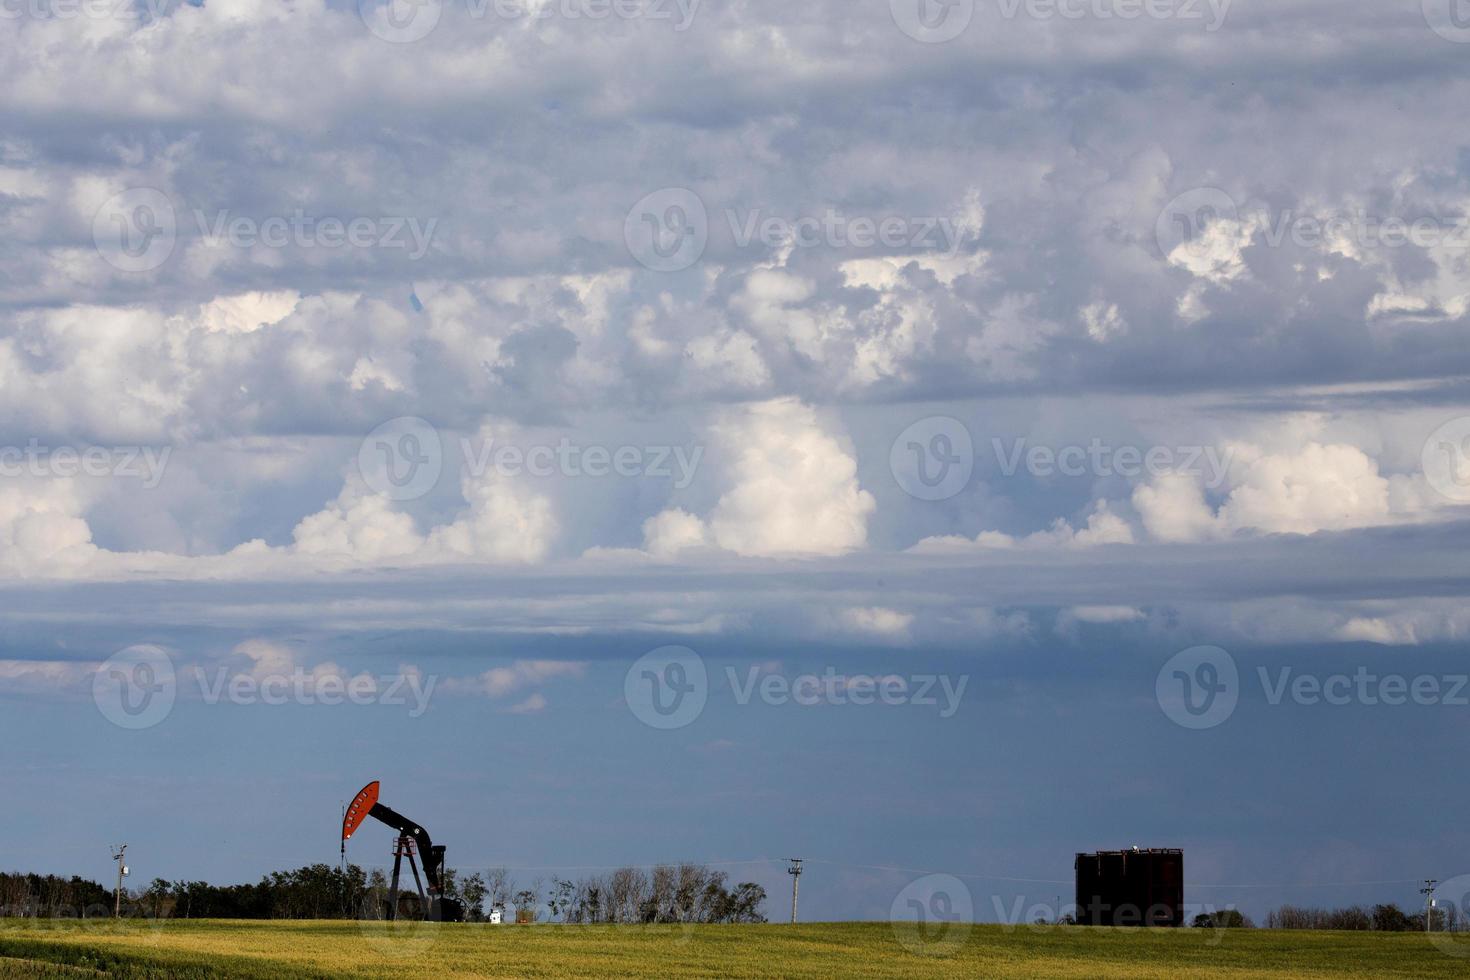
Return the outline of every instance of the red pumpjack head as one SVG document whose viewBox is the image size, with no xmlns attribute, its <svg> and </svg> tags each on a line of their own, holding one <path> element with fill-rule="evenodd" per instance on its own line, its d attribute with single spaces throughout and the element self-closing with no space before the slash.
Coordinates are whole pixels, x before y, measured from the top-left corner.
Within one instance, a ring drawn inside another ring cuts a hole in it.
<svg viewBox="0 0 1470 980">
<path fill-rule="evenodd" d="M 356 796 L 346 810 L 342 828 L 342 838 L 344 842 L 350 838 L 367 818 L 379 799 L 380 782 L 375 780 L 366 785 Z"/>
</svg>

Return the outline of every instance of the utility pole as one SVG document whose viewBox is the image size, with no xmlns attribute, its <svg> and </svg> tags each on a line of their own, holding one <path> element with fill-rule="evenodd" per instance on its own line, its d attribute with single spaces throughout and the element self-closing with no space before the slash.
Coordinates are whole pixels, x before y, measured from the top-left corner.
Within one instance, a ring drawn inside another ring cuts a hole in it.
<svg viewBox="0 0 1470 980">
<path fill-rule="evenodd" d="M 1438 880 L 1425 879 L 1425 887 L 1420 889 L 1421 893 L 1425 895 L 1425 931 L 1430 933 L 1431 929 L 1434 904 L 1433 893 L 1438 883 Z"/>
<path fill-rule="evenodd" d="M 115 894 L 115 908 L 114 913 L 115 917 L 120 917 L 121 894 L 123 878 L 130 872 L 124 863 L 125 853 L 128 845 L 124 843 L 111 855 L 117 863 L 117 884 Z"/>
<path fill-rule="evenodd" d="M 802 873 L 802 859 L 790 858 L 791 865 L 786 872 L 793 877 L 793 891 L 792 902 L 791 923 L 795 925 L 797 921 L 798 905 L 799 879 Z"/>
</svg>

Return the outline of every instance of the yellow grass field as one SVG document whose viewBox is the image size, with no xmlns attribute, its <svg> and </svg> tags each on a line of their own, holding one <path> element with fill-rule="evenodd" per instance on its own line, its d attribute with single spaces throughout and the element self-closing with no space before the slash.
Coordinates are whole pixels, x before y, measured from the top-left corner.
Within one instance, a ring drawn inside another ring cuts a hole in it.
<svg viewBox="0 0 1470 980">
<path fill-rule="evenodd" d="M 1165 978 L 1402 977 L 1470 977 L 1470 936 L 1458 944 L 1417 934 L 1182 930 L 1109 930 L 1068 927 L 976 927 L 936 934 L 884 923 L 813 924 L 796 926 L 600 927 L 449 925 L 274 921 L 62 922 L 0 919 L 0 978 L 109 976 L 174 978 L 417 977 L 875 977 Z"/>
</svg>

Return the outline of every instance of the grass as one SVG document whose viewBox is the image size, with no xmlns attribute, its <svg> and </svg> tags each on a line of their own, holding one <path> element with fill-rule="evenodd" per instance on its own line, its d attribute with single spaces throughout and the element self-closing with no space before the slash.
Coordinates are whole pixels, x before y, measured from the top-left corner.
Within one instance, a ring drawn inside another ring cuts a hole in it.
<svg viewBox="0 0 1470 980">
<path fill-rule="evenodd" d="M 1230 978 L 1341 977 L 1462 978 L 1470 974 L 1470 938 L 1446 952 L 1421 934 L 1056 928 L 980 926 L 938 937 L 881 922 L 782 926 L 536 927 L 322 922 L 174 921 L 109 923 L 0 919 L 0 980 L 47 977 L 199 978 L 494 977 L 863 977 L 1174 978 L 1181 976 Z"/>
</svg>

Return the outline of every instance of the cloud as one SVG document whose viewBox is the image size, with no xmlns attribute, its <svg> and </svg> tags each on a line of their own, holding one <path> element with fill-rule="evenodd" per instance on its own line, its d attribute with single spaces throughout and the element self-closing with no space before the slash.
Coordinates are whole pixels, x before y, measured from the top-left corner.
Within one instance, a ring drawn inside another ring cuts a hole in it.
<svg viewBox="0 0 1470 980">
<path fill-rule="evenodd" d="M 1352 620 L 1383 620 L 1373 636 L 1411 636 L 1421 645 L 1470 635 L 1454 586 L 1462 577 L 1470 522 L 1323 532 L 1315 536 L 1244 535 L 1196 544 L 1166 544 L 1145 540 L 1124 548 L 934 550 L 887 557 L 880 581 L 872 573 L 872 552 L 803 560 L 733 558 L 677 566 L 611 557 L 560 562 L 531 576 L 515 565 L 456 566 L 446 590 L 446 570 L 433 566 L 364 567 L 351 576 L 321 574 L 293 565 L 246 577 L 128 576 L 115 582 L 40 581 L 0 583 L 13 612 L 6 622 L 13 650 L 102 625 L 111 633 L 180 638 L 169 645 L 186 650 L 202 630 L 255 638 L 261 621 L 302 638 L 297 649 L 342 648 L 338 656 L 308 658 L 354 664 L 360 643 L 387 633 L 430 649 L 454 644 L 489 650 L 501 643 L 553 643 L 589 650 L 640 636 L 654 647 L 671 635 L 718 636 L 722 642 L 830 642 L 837 633 L 835 610 L 886 609 L 915 617 L 908 627 L 910 640 L 924 649 L 985 638 L 999 645 L 1033 644 L 1050 611 L 1100 605 L 1148 610 L 1148 631 L 1191 643 L 1361 642 L 1371 635 Z M 470 694 L 506 689 L 525 674 L 505 664 L 477 665 L 472 661 L 442 683 L 463 682 Z M 1136 632 L 1138 623 L 1119 622 L 1097 626 Z M 481 677 L 490 665 L 510 672 Z"/>
<path fill-rule="evenodd" d="M 1217 510 L 1211 508 L 1198 481 L 1190 476 L 1168 473 L 1134 489 L 1132 501 L 1150 535 L 1158 540 L 1176 542 L 1201 541 L 1240 532 L 1304 534 L 1435 518 L 1447 501 L 1437 501 L 1420 486 L 1421 477 L 1392 479 L 1382 476 L 1378 462 L 1361 449 L 1352 445 L 1309 442 L 1294 451 L 1271 453 L 1249 444 L 1231 447 L 1235 460 L 1227 494 Z"/>
<path fill-rule="evenodd" d="M 708 530 L 700 518 L 676 507 L 662 512 L 643 523 L 644 547 L 647 552 L 658 558 L 668 558 L 690 549 L 707 546 L 709 542 Z"/>
<path fill-rule="evenodd" d="M 1112 512 L 1108 501 L 1100 500 L 1095 503 L 1084 528 L 1076 529 L 1065 519 L 1057 518 L 1050 528 L 1019 538 L 1002 532 L 988 531 L 982 532 L 972 539 L 952 535 L 927 538 L 919 542 L 912 550 L 920 552 L 935 552 L 977 549 L 1063 549 L 1086 548 L 1109 544 L 1131 544 L 1134 540 L 1133 530 L 1125 520 Z"/>
<path fill-rule="evenodd" d="M 1261 229 L 1252 223 L 1230 218 L 1218 218 L 1204 223 L 1195 239 L 1179 243 L 1168 255 L 1169 262 L 1185 269 L 1195 276 L 1217 285 L 1223 285 L 1246 276 L 1248 271 L 1243 252 Z"/>
<path fill-rule="evenodd" d="M 1384 522 L 1390 517 L 1388 481 L 1380 475 L 1376 462 L 1356 446 L 1308 444 L 1293 454 L 1265 454 L 1246 462 L 1246 472 L 1234 485 L 1220 512 L 1220 520 L 1229 528 L 1251 528 L 1268 532 L 1311 533 L 1319 530 L 1364 526 Z"/>
<path fill-rule="evenodd" d="M 712 431 L 730 464 L 733 484 L 720 498 L 708 520 L 711 537 L 721 547 L 745 555 L 835 554 L 866 546 L 868 521 L 876 507 L 875 499 L 858 484 L 855 458 L 822 423 L 813 409 L 788 398 L 756 405 L 725 417 Z"/>
<path fill-rule="evenodd" d="M 431 528 L 427 534 L 420 534 L 413 518 L 383 496 L 369 491 L 357 473 L 350 473 L 339 497 L 323 510 L 302 520 L 293 532 L 293 554 L 315 557 L 343 558 L 366 563 L 400 560 L 428 563 L 474 561 L 535 563 L 545 556 L 558 526 L 549 501 L 489 467 L 480 476 L 468 470 L 461 482 L 461 492 L 467 505 L 452 522 Z M 485 444 L 492 445 L 500 430 L 488 425 L 481 434 Z"/>
<path fill-rule="evenodd" d="M 0 582 L 238 584 L 335 589 L 325 613 L 350 625 L 358 611 L 345 593 L 402 575 L 438 576 L 477 600 L 433 608 L 473 628 L 583 636 L 596 631 L 741 632 L 775 614 L 783 628 L 809 628 L 807 609 L 896 611 L 911 636 L 973 626 L 948 571 L 1021 568 L 1027 591 L 1055 590 L 1059 606 L 1153 608 L 1147 587 L 1062 579 L 1123 549 L 1155 572 L 1188 557 L 1187 585 L 1238 582 L 1220 567 L 1264 535 L 1329 536 L 1422 550 L 1423 539 L 1352 534 L 1461 517 L 1417 472 L 1427 433 L 1468 413 L 1470 268 L 1453 236 L 1391 245 L 1346 227 L 1305 241 L 1297 219 L 1362 214 L 1458 229 L 1470 207 L 1461 148 L 1432 134 L 1454 131 L 1467 87 L 1460 50 L 1383 5 L 1238 5 L 1203 58 L 1204 24 L 1096 20 L 1082 29 L 987 11 L 949 45 L 915 44 L 882 4 L 700 5 L 693 24 L 483 16 L 451 3 L 429 37 L 398 45 L 374 35 L 353 4 L 213 2 L 103 18 L 15 17 L 0 52 L 10 97 L 0 155 L 0 447 L 104 445 L 176 450 L 165 483 L 145 489 L 122 480 L 0 479 Z M 674 488 L 656 479 L 534 481 L 466 471 L 421 501 L 389 502 L 358 479 L 353 462 L 361 438 L 389 418 L 427 417 L 442 433 L 544 431 L 639 445 L 678 444 L 709 419 L 709 462 L 696 485 Z M 1184 475 L 1010 480 L 983 471 L 951 501 L 908 500 L 888 473 L 888 423 L 933 412 L 965 417 L 976 437 L 1029 427 L 1241 448 L 1223 485 Z M 684 188 L 704 207 L 708 240 L 698 263 L 673 274 L 645 268 L 624 241 L 630 207 L 661 188 Z M 177 241 L 158 269 L 132 273 L 108 262 L 109 199 L 143 187 L 165 196 Z M 220 241 L 212 227 L 354 219 L 434 229 L 423 250 L 293 239 L 282 245 Z M 734 566 L 770 584 L 792 557 L 856 577 L 915 561 L 925 574 L 902 599 L 779 578 L 791 598 L 770 605 L 720 577 Z M 898 220 L 898 243 L 736 241 L 744 224 Z M 1434 622 L 1363 610 L 1305 619 L 1319 635 L 1438 637 Z M 1160 241 L 1171 200 L 1216 187 L 1230 205 L 1186 242 Z M 1419 582 L 1381 590 L 1455 591 L 1453 566 Z M 523 607 L 469 586 L 544 588 Z M 618 586 L 660 570 L 671 575 L 634 602 Z M 211 595 L 219 616 L 259 615 L 229 592 Z M 1200 113 L 1198 92 L 1228 81 L 1236 95 Z M 1332 576 L 1299 560 L 1290 566 L 1308 589 Z M 109 119 L 104 131 L 69 110 L 83 103 Z M 608 581 L 574 603 L 559 588 Z M 420 615 L 398 604 L 378 624 Z M 1301 425 L 1302 404 L 1329 421 Z"/>
<path fill-rule="evenodd" d="M 0 659 L 0 690 L 11 693 L 40 693 L 79 692 L 88 687 L 100 663 L 80 663 L 76 662 L 10 659 Z"/>
<path fill-rule="evenodd" d="M 63 479 L 0 480 L 0 570 L 22 577 L 61 570 L 75 570 L 86 567 L 98 554 L 90 529 L 82 516 L 83 502 L 75 482 Z"/>
<path fill-rule="evenodd" d="M 1403 603 L 1382 602 L 1367 604 L 1363 615 L 1352 616 L 1335 631 L 1332 638 L 1347 642 L 1364 642 L 1387 646 L 1411 646 L 1435 642 L 1462 642 L 1470 633 L 1470 611 L 1458 603 L 1439 600 Z"/>
<path fill-rule="evenodd" d="M 725 461 L 728 485 L 706 520 L 674 508 L 657 515 L 644 524 L 645 546 L 650 552 L 666 556 L 709 541 L 726 550 L 749 556 L 833 555 L 866 546 L 868 521 L 877 506 L 873 497 L 858 485 L 856 461 L 841 441 L 826 428 L 813 409 L 792 399 L 778 399 L 727 412 L 712 427 L 716 455 Z"/>
<path fill-rule="evenodd" d="M 575 661 L 519 660 L 470 676 L 427 675 L 417 664 L 399 663 L 389 674 L 360 670 L 354 673 L 331 659 L 312 659 L 308 652 L 297 646 L 257 637 L 238 642 L 225 656 L 204 656 L 178 649 L 167 652 L 180 678 L 179 690 L 184 696 L 226 700 L 243 679 L 252 702 L 266 694 L 265 704 L 278 703 L 270 698 L 337 696 L 350 690 L 356 698 L 385 694 L 397 698 L 412 697 L 420 714 L 427 708 L 434 692 L 503 700 L 530 690 L 530 695 L 504 709 L 507 713 L 528 714 L 543 711 L 549 703 L 538 689 L 556 681 L 583 677 L 588 663 Z M 102 665 L 101 661 L 0 659 L 0 692 L 73 696 L 90 692 L 94 674 Z"/>
<path fill-rule="evenodd" d="M 1090 338 L 1099 342 L 1105 342 L 1114 336 L 1127 331 L 1127 324 L 1116 303 L 1097 301 L 1083 308 L 1079 314 Z"/>
<path fill-rule="evenodd" d="M 379 679 L 365 670 L 352 676 L 335 662 L 323 661 L 307 667 L 298 650 L 290 646 L 259 638 L 243 641 L 234 647 L 223 665 L 185 664 L 183 670 L 196 672 L 205 687 L 215 683 L 221 691 L 227 690 L 232 678 L 247 677 L 263 689 L 266 684 L 279 685 L 289 679 L 294 685 L 299 677 L 299 690 L 309 695 L 325 688 L 332 691 L 354 690 L 372 693 L 379 688 Z M 420 675 L 418 667 L 400 664 L 398 671 L 401 676 Z"/>
<path fill-rule="evenodd" d="M 1066 610 L 1066 615 L 1075 621 L 1096 624 L 1106 624 L 1134 622 L 1146 619 L 1146 615 L 1142 610 L 1128 606 L 1075 606 Z"/>
<path fill-rule="evenodd" d="M 1391 646 L 1416 644 L 1418 640 L 1412 624 L 1406 623 L 1394 623 L 1381 618 L 1371 618 L 1355 617 L 1340 627 L 1335 634 L 1336 638 L 1350 642 L 1364 642 Z"/>
<path fill-rule="evenodd" d="M 548 705 L 547 699 L 538 692 L 520 702 L 505 709 L 506 713 L 519 715 L 539 713 L 545 710 Z"/>
<path fill-rule="evenodd" d="M 396 510 L 387 498 L 372 493 L 358 483 L 349 482 L 338 497 L 323 510 L 303 519 L 293 531 L 294 549 L 300 555 L 342 557 L 368 562 L 407 557 L 422 549 L 425 543 L 410 515 Z"/>
<path fill-rule="evenodd" d="M 898 639 L 906 638 L 910 627 L 915 619 L 914 615 L 883 607 L 857 607 L 841 610 L 837 616 L 838 623 L 849 632 Z"/>
<path fill-rule="evenodd" d="M 439 688 L 449 693 L 482 695 L 494 699 L 502 699 L 530 687 L 537 687 L 558 679 L 582 677 L 587 664 L 579 662 L 543 660 L 516 660 L 508 666 L 492 668 L 475 677 L 446 679 Z M 544 705 L 544 698 L 538 707 L 533 707 L 528 710 L 537 710 Z M 528 702 L 524 702 L 516 708 L 524 707 Z"/>
<path fill-rule="evenodd" d="M 1205 499 L 1204 492 L 1198 481 L 1189 475 L 1165 474 L 1154 479 L 1151 483 L 1137 487 L 1133 493 L 1132 502 L 1149 534 L 1156 540 L 1171 542 L 1188 542 L 1204 540 L 1221 534 L 1221 524 Z"/>
<path fill-rule="evenodd" d="M 545 557 L 558 527 L 550 502 L 544 497 L 499 477 L 490 475 L 479 478 L 465 476 L 462 491 L 469 507 L 450 525 L 433 529 L 428 538 L 427 547 L 431 554 L 463 559 L 522 562 L 535 562 Z"/>
</svg>

